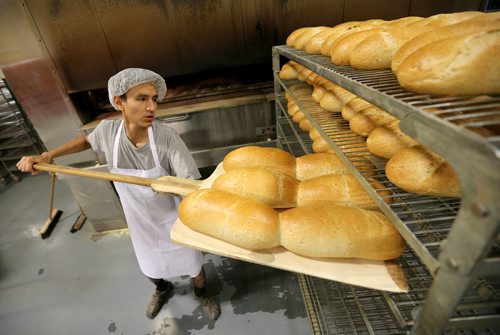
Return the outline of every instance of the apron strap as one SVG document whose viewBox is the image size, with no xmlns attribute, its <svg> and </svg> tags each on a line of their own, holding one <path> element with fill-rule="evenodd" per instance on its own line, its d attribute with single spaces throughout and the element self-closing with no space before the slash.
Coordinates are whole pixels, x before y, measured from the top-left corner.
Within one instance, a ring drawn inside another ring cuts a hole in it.
<svg viewBox="0 0 500 335">
<path fill-rule="evenodd" d="M 160 168 L 162 168 L 161 167 L 158 154 L 156 148 L 156 146 L 153 134 L 153 128 L 151 125 L 148 129 L 148 134 L 150 146 L 155 164 L 155 167 Z"/>
<path fill-rule="evenodd" d="M 121 120 L 120 125 L 118 129 L 117 133 L 115 137 L 113 148 L 113 157 L 112 168 L 115 169 L 117 168 L 118 155 L 118 151 L 119 143 L 123 126 L 123 120 Z"/>
<path fill-rule="evenodd" d="M 113 157 L 112 168 L 114 169 L 118 168 L 118 153 L 119 143 L 121 136 L 124 121 L 122 119 L 119 128 L 115 137 L 113 148 Z M 158 154 L 156 148 L 156 146 L 153 134 L 152 126 L 148 127 L 148 134 L 149 142 L 152 153 L 153 158 L 155 165 L 155 167 L 160 168 L 162 168 L 161 167 Z"/>
</svg>

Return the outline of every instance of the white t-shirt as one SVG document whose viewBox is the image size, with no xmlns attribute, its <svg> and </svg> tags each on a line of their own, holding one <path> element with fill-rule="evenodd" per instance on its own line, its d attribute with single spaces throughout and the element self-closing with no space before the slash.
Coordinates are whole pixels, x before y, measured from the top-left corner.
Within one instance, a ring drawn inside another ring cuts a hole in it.
<svg viewBox="0 0 500 335">
<path fill-rule="evenodd" d="M 175 130 L 156 120 L 152 123 L 154 138 L 156 145 L 161 166 L 171 175 L 183 178 L 199 179 L 201 176 L 195 163 L 184 142 Z M 149 142 L 140 148 L 135 147 L 127 137 L 124 128 L 122 128 L 123 133 L 120 138 L 118 164 L 117 168 L 147 170 L 154 168 L 155 166 Z M 113 162 L 113 146 L 115 138 L 122 119 L 117 120 L 102 120 L 90 135 L 87 136 L 93 150 L 100 156 L 104 156 L 108 163 Z M 110 163 L 108 166 L 111 169 Z"/>
</svg>

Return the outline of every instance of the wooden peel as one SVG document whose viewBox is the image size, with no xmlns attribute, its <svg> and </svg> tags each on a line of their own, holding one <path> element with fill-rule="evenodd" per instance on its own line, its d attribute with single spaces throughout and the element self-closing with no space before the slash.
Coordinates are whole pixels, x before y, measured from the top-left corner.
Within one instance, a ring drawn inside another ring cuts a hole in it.
<svg viewBox="0 0 500 335">
<path fill-rule="evenodd" d="M 155 179 L 145 178 L 126 175 L 107 172 L 89 170 L 45 163 L 37 163 L 33 165 L 34 169 L 41 171 L 45 171 L 53 173 L 60 173 L 103 180 L 133 184 L 143 186 L 150 186 L 154 191 L 164 193 L 175 194 L 185 196 L 194 191 L 200 189 L 209 188 L 217 177 L 221 175 L 224 171 L 221 162 L 208 179 L 200 180 L 194 180 L 170 176 L 166 176 Z"/>
</svg>

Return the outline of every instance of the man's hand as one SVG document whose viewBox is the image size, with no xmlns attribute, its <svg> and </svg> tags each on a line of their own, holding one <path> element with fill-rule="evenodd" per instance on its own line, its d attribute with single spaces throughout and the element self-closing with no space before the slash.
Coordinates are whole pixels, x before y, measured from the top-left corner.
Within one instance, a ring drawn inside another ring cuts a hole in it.
<svg viewBox="0 0 500 335">
<path fill-rule="evenodd" d="M 42 172 L 43 171 L 38 171 L 33 169 L 33 164 L 38 163 L 50 163 L 51 159 L 48 155 L 46 151 L 40 155 L 30 156 L 23 156 L 16 165 L 16 166 L 20 171 L 25 172 L 31 172 L 32 175 L 36 175 Z"/>
</svg>

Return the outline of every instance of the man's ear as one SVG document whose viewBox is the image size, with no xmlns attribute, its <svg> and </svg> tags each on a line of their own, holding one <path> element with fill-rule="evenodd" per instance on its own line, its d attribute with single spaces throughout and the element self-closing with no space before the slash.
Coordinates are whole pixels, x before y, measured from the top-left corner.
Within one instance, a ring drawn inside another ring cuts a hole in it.
<svg viewBox="0 0 500 335">
<path fill-rule="evenodd" d="M 115 104 L 121 112 L 122 110 L 123 112 L 123 106 L 121 97 L 117 96 L 114 96 L 113 99 Z"/>
</svg>

